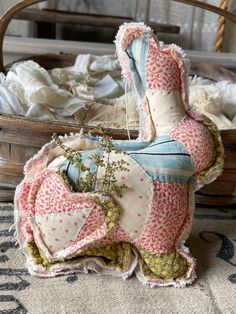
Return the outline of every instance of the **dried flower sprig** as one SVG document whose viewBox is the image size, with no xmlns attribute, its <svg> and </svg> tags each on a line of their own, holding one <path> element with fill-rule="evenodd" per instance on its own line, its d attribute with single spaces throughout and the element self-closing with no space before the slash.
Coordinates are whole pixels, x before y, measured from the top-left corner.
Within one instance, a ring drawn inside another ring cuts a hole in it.
<svg viewBox="0 0 236 314">
<path fill-rule="evenodd" d="M 64 152 L 64 156 L 68 163 L 65 171 L 59 168 L 58 173 L 74 192 L 88 192 L 94 190 L 106 196 L 110 196 L 113 194 L 120 194 L 129 187 L 124 184 L 119 184 L 116 177 L 116 173 L 122 171 L 129 172 L 128 164 L 125 160 L 121 159 L 117 161 L 111 161 L 111 152 L 115 152 L 117 154 L 126 154 L 121 150 L 115 149 L 112 143 L 112 138 L 105 134 L 104 129 L 100 125 L 91 131 L 90 130 L 90 135 L 100 135 L 98 142 L 103 153 L 102 155 L 95 153 L 88 158 L 94 162 L 97 167 L 96 174 L 92 173 L 90 167 L 86 166 L 82 161 L 82 154 L 63 144 L 62 140 L 54 133 L 52 138 L 55 144 L 59 146 Z M 68 174 L 71 164 L 78 170 L 78 177 L 76 181 L 71 180 Z M 103 174 L 99 177 L 97 177 L 99 167 L 104 169 Z"/>
<path fill-rule="evenodd" d="M 94 182 L 94 178 L 90 172 L 90 168 L 86 166 L 85 165 L 82 161 L 82 154 L 63 144 L 62 140 L 55 134 L 53 134 L 52 138 L 55 144 L 56 144 L 64 151 L 63 155 L 68 162 L 66 170 L 61 170 L 63 169 L 59 168 L 58 172 L 64 180 L 70 186 L 73 191 L 78 192 L 86 192 L 90 190 Z M 78 179 L 74 182 L 72 181 L 68 175 L 68 172 L 71 165 L 74 165 L 75 167 L 78 171 Z M 83 174 L 82 178 L 81 174 Z"/>
</svg>

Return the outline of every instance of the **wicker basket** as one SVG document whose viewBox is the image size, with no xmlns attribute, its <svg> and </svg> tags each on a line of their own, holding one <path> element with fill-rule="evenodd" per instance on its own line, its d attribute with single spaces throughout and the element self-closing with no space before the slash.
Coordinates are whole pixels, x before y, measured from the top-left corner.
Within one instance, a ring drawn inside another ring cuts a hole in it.
<svg viewBox="0 0 236 314">
<path fill-rule="evenodd" d="M 0 201 L 12 201 L 15 187 L 21 180 L 23 176 L 23 167 L 26 161 L 36 153 L 40 147 L 49 141 L 53 133 L 63 134 L 73 132 L 78 132 L 82 127 L 75 124 L 44 122 L 12 115 L 0 114 Z M 202 189 L 197 196 L 197 202 L 202 204 L 217 205 L 227 205 L 236 203 L 236 130 L 224 130 L 221 133 L 225 151 L 225 157 L 224 170 L 222 174 L 216 181 Z M 192 63 L 191 73 L 195 73 L 204 77 L 216 80 L 224 78 L 232 81 L 236 81 L 236 75 L 228 70 L 211 65 Z M 57 67 L 65 67 L 73 64 L 76 56 L 68 55 L 54 55 L 34 56 L 30 58 L 37 62 L 43 67 L 47 69 L 51 69 Z M 18 3 L 9 10 L 0 20 L 0 51 L 2 52 L 2 47 L 4 35 L 8 24 L 16 13 L 31 5 L 41 2 L 43 0 L 23 0 Z M 127 132 L 124 130 L 107 129 L 107 134 L 117 139 L 127 139 Z M 0 70 L 6 72 L 11 65 L 4 68 L 2 54 L 0 52 Z M 137 137 L 137 132 L 131 130 L 131 138 Z M 83 127 L 85 131 L 90 129 L 87 127 Z"/>
</svg>

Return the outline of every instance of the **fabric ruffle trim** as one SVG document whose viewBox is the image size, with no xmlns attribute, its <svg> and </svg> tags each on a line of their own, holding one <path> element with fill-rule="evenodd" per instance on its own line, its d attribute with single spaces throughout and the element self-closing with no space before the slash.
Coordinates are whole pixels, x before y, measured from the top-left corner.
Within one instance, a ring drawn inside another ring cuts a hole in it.
<svg viewBox="0 0 236 314">
<path fill-rule="evenodd" d="M 88 256 L 83 256 L 84 253 L 78 254 L 78 259 L 67 260 L 51 264 L 47 263 L 46 258 L 41 256 L 36 246 L 31 244 L 24 248 L 27 259 L 26 265 L 31 275 L 42 277 L 53 277 L 61 275 L 67 275 L 77 273 L 88 273 L 89 271 L 101 274 L 110 275 L 128 280 L 134 273 L 143 284 L 153 287 L 162 286 L 172 286 L 182 288 L 192 283 L 196 279 L 195 266 L 195 259 L 189 256 L 189 250 L 184 246 L 177 250 L 177 254 L 178 254 L 185 259 L 188 266 L 187 272 L 180 278 L 174 279 L 161 279 L 149 270 L 147 275 L 144 270 L 143 265 L 145 265 L 145 261 L 141 259 L 138 250 L 134 247 L 127 243 L 118 243 L 118 245 L 125 246 L 126 250 L 122 252 L 122 259 L 123 265 L 115 264 L 115 261 L 111 261 L 109 266 L 105 257 L 105 261 L 100 257 L 89 256 L 89 249 L 88 252 Z"/>
<path fill-rule="evenodd" d="M 196 177 L 197 183 L 196 191 L 197 190 L 198 190 L 205 185 L 210 183 L 214 181 L 222 172 L 223 171 L 224 157 L 224 149 L 219 130 L 218 129 L 214 122 L 207 117 L 202 114 L 200 114 L 197 112 L 192 111 L 188 111 L 187 114 L 192 118 L 198 122 L 204 125 L 210 133 L 212 137 L 215 144 L 215 155 L 214 160 L 209 167 L 200 172 Z"/>
</svg>

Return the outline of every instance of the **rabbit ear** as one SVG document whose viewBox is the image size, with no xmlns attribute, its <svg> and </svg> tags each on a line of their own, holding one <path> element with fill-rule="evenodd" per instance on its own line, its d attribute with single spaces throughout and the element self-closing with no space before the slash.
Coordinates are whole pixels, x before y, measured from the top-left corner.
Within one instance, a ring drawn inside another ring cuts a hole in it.
<svg viewBox="0 0 236 314">
<path fill-rule="evenodd" d="M 121 25 L 117 34 L 114 42 L 116 46 L 116 51 L 122 70 L 122 75 L 124 79 L 126 79 L 129 84 L 132 85 L 132 76 L 131 71 L 129 65 L 130 61 L 126 51 L 130 45 L 133 40 L 138 37 L 142 37 L 144 35 L 148 33 L 153 36 L 154 36 L 152 29 L 144 24 L 145 23 L 139 22 L 141 23 L 125 23 Z"/>
<path fill-rule="evenodd" d="M 116 38 L 115 42 L 118 52 L 120 51 L 118 50 L 123 50 L 127 49 L 134 38 L 140 37 L 145 34 L 148 33 L 152 34 L 153 36 L 153 32 L 152 29 L 144 24 L 145 23 L 139 22 L 141 23 L 125 23 L 122 25 L 120 27 L 116 36 Z"/>
<path fill-rule="evenodd" d="M 115 39 L 117 57 L 118 57 L 122 71 L 122 76 L 125 80 L 127 85 L 125 86 L 129 86 L 135 90 L 135 86 L 133 78 L 133 74 L 130 65 L 130 60 L 129 53 L 128 49 L 135 38 L 142 37 L 147 34 L 154 36 L 153 32 L 150 27 L 145 26 L 144 23 L 125 23 L 120 27 Z M 146 98 L 141 96 L 136 92 L 137 98 L 137 109 L 139 113 L 140 120 L 139 121 L 139 140 L 149 140 L 154 137 L 155 131 L 154 133 L 153 123 L 151 119 L 148 103 Z M 157 39 L 154 40 L 157 42 Z"/>
<path fill-rule="evenodd" d="M 174 44 L 169 44 L 171 45 L 164 45 L 162 49 L 169 52 L 170 53 L 177 64 L 180 72 L 180 78 L 181 82 L 180 91 L 183 97 L 184 103 L 186 110 L 190 110 L 189 101 L 189 79 L 190 61 L 185 52 L 178 46 Z"/>
</svg>

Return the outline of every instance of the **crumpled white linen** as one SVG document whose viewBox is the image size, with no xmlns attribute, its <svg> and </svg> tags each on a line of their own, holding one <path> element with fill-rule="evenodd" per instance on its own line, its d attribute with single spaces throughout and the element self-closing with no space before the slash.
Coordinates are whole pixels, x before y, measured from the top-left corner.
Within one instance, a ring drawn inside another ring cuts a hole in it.
<svg viewBox="0 0 236 314">
<path fill-rule="evenodd" d="M 122 84 L 115 81 L 112 77 L 115 74 L 120 79 L 120 69 L 118 69 L 118 60 L 113 56 L 102 56 L 102 57 L 87 55 L 79 55 L 73 67 L 66 69 L 54 69 L 48 72 L 33 61 L 25 61 L 14 65 L 5 78 L 1 74 L 0 95 L 0 112 L 3 113 L 17 115 L 23 115 L 29 118 L 34 118 L 49 121 L 58 121 L 75 122 L 75 113 L 79 112 L 86 105 L 88 106 L 95 101 L 116 98 L 124 93 Z M 104 67 L 105 71 L 101 71 Z"/>
<path fill-rule="evenodd" d="M 8 88 L 6 84 L 2 83 L 0 85 L 0 111 L 1 113 L 12 114 L 17 115 L 17 114 L 21 115 L 25 115 L 25 111 L 26 112 L 24 107 L 21 103 L 17 97 L 14 92 L 13 92 Z"/>
<path fill-rule="evenodd" d="M 76 59 L 75 63 L 72 67 L 64 68 L 58 68 L 48 71 L 43 68 L 33 61 L 26 61 L 15 64 L 5 77 L 1 74 L 0 78 L 1 82 L 0 87 L 0 112 L 2 113 L 25 116 L 29 118 L 39 119 L 47 121 L 58 121 L 83 125 L 94 126 L 101 122 L 106 127 L 110 127 L 123 129 L 128 127 L 134 129 L 138 129 L 138 115 L 136 109 L 136 98 L 132 91 L 128 93 L 128 121 L 126 121 L 126 101 L 124 85 L 121 79 L 121 71 L 119 63 L 116 57 L 112 55 L 98 56 L 87 54 L 80 54 Z M 190 104 L 206 115 L 214 121 L 220 129 L 236 128 L 236 83 L 226 81 L 214 82 L 201 78 L 192 78 L 190 81 Z"/>
<path fill-rule="evenodd" d="M 213 120 L 220 129 L 225 129 L 236 128 L 236 83 L 231 82 L 223 80 L 218 82 L 214 82 L 201 78 L 193 78 L 190 85 L 190 103 L 196 107 L 200 111 Z"/>
<path fill-rule="evenodd" d="M 11 70 L 8 73 L 6 77 L 6 82 L 10 90 L 14 90 L 14 91 L 21 99 L 22 103 L 26 104 L 29 108 L 33 104 L 37 104 L 42 105 L 47 108 L 56 113 L 61 114 L 63 113 L 64 116 L 71 116 L 80 108 L 84 107 L 84 102 L 77 97 L 73 97 L 68 91 L 62 89 L 52 81 L 51 77 L 45 69 L 39 66 L 36 62 L 30 60 L 15 64 Z"/>
<path fill-rule="evenodd" d="M 120 78 L 120 74 L 121 70 L 119 62 L 116 56 L 114 55 L 109 55 L 97 56 L 89 54 L 81 54 L 77 56 L 74 66 L 72 67 L 72 71 L 76 72 L 76 73 L 80 72 L 81 73 L 88 73 L 92 76 L 99 74 L 99 73 L 103 75 L 104 73 L 109 72 L 109 73 L 112 77 L 116 77 Z"/>
<path fill-rule="evenodd" d="M 87 125 L 93 127 L 97 126 L 100 122 L 105 127 L 109 128 L 124 129 L 128 127 L 133 130 L 138 129 L 138 125 L 139 117 L 136 108 L 137 101 L 134 93 L 129 93 L 127 96 L 129 105 L 127 106 L 128 116 L 128 121 L 126 121 L 126 112 L 125 95 L 115 99 L 111 100 L 107 100 L 107 104 L 95 102 L 90 104 L 88 109 L 82 110 L 75 114 L 76 121 L 81 125 Z"/>
<path fill-rule="evenodd" d="M 93 99 L 110 98 L 116 98 L 124 93 L 124 86 L 120 76 L 121 76 L 121 69 L 118 61 L 116 57 L 112 55 L 98 56 L 93 55 L 89 54 L 82 54 L 77 56 L 74 66 L 62 69 L 53 69 L 50 73 L 52 76 L 53 80 L 59 84 L 65 84 L 65 81 L 70 85 L 77 88 L 74 91 L 75 94 L 80 94 L 80 91 L 86 90 L 86 87 L 91 87 L 89 90 L 90 95 Z M 81 89 L 81 85 L 83 86 Z"/>
</svg>

